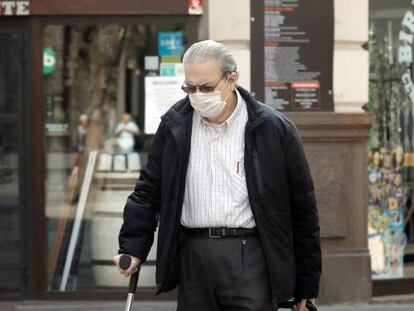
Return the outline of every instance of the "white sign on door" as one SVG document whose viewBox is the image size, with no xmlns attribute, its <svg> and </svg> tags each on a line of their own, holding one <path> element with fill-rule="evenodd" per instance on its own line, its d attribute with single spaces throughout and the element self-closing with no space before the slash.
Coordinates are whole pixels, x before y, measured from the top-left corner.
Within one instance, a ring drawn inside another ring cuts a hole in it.
<svg viewBox="0 0 414 311">
<path fill-rule="evenodd" d="M 180 89 L 184 81 L 184 77 L 167 77 L 149 76 L 145 78 L 145 134 L 154 134 L 159 126 L 161 116 L 176 102 L 187 95 Z"/>
</svg>

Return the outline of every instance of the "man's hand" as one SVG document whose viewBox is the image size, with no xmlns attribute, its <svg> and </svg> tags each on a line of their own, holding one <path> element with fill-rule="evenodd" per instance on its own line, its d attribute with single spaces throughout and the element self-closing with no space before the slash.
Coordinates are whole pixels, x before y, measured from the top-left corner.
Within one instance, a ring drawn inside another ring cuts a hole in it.
<svg viewBox="0 0 414 311">
<path fill-rule="evenodd" d="M 302 299 L 299 303 L 293 306 L 292 311 L 309 311 L 306 307 L 306 303 L 308 299 Z"/>
<path fill-rule="evenodd" d="M 114 256 L 113 260 L 120 274 L 126 277 L 128 277 L 137 271 L 137 267 L 140 265 L 141 261 L 138 257 L 131 256 L 129 255 L 131 258 L 131 262 L 130 266 L 127 270 L 123 270 L 119 265 L 120 257 L 123 255 L 116 255 L 118 256 Z"/>
</svg>

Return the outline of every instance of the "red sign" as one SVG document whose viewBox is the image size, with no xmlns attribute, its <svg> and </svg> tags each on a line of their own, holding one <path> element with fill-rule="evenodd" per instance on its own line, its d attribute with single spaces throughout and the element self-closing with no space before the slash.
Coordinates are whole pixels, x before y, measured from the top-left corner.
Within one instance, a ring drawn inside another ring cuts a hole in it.
<svg viewBox="0 0 414 311">
<path fill-rule="evenodd" d="M 188 13 L 192 15 L 199 15 L 203 14 L 203 10 L 204 0 L 187 0 L 188 2 Z"/>
</svg>

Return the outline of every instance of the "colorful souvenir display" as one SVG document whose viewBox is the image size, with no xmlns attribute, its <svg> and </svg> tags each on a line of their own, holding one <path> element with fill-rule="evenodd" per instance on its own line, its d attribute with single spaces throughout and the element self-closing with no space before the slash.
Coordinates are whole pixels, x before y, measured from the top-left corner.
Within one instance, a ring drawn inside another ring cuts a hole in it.
<svg viewBox="0 0 414 311">
<path fill-rule="evenodd" d="M 371 257 L 371 265 L 374 279 L 383 278 L 394 278 L 403 276 L 403 265 L 404 251 L 406 244 L 406 236 L 404 232 L 404 217 L 405 211 L 406 191 L 403 184 L 402 149 L 400 146 L 391 151 L 383 148 L 370 154 L 370 162 L 368 170 L 369 194 L 368 219 L 368 241 Z"/>
</svg>

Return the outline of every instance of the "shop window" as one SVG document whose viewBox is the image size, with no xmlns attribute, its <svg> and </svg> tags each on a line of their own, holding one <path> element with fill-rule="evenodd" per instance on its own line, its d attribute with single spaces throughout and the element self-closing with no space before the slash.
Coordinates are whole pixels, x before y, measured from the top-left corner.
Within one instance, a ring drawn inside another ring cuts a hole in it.
<svg viewBox="0 0 414 311">
<path fill-rule="evenodd" d="M 176 101 L 186 95 L 179 89 L 184 80 L 181 59 L 185 44 L 189 44 L 187 24 L 161 24 L 152 23 L 135 25 L 51 25 L 44 28 L 43 72 L 44 76 L 45 137 L 46 177 L 45 184 L 48 249 L 48 274 L 47 279 L 48 291 L 75 291 L 101 289 L 125 289 L 129 281 L 116 271 L 111 259 L 118 251 L 118 235 L 122 220 L 123 207 L 139 175 L 140 168 L 145 164 L 151 141 L 163 113 Z M 155 287 L 155 264 L 156 241 L 141 272 L 139 287 Z"/>
<path fill-rule="evenodd" d="M 369 35 L 370 75 L 369 103 L 364 108 L 374 116 L 369 143 L 369 163 L 368 172 L 369 178 L 368 235 L 373 279 L 384 279 L 410 277 L 414 277 L 414 125 L 414 109 L 413 64 L 414 8 L 410 1 L 378 1 L 370 1 L 370 30 Z"/>
<path fill-rule="evenodd" d="M 21 29 L 3 27 L 0 31 L 0 246 L 3 251 L 0 255 L 0 295 L 9 296 L 20 294 L 23 288 L 22 279 L 22 273 L 25 266 L 25 258 L 22 248 L 24 242 L 22 227 L 24 229 L 22 200 L 20 196 L 22 180 L 22 167 L 21 163 L 22 147 L 21 117 L 19 113 L 21 112 L 23 95 L 22 89 L 23 81 L 22 77 L 23 67 L 23 53 L 19 52 L 23 50 L 23 38 Z"/>
</svg>

